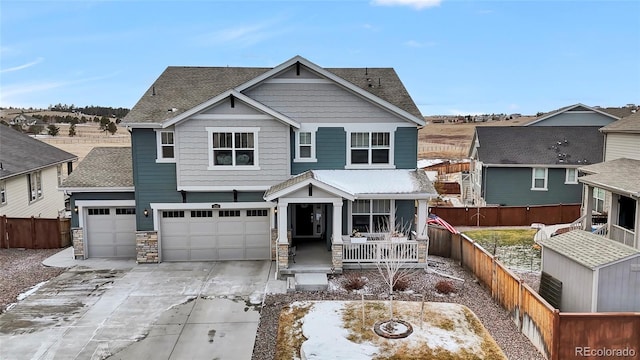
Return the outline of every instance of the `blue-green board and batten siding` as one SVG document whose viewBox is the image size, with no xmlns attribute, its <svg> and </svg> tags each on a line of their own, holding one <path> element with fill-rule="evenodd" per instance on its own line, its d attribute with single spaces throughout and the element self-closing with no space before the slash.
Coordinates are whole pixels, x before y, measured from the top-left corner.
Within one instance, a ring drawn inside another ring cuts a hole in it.
<svg viewBox="0 0 640 360">
<path fill-rule="evenodd" d="M 581 203 L 582 199 L 582 184 L 565 184 L 566 173 L 566 169 L 562 168 L 548 168 L 548 174 L 547 191 L 531 190 L 532 180 L 532 168 L 525 168 L 488 167 L 484 169 L 483 178 L 487 180 L 483 185 L 483 196 L 487 204 L 495 205 L 512 206 L 542 205 L 553 204 L 572 204 Z"/>
</svg>

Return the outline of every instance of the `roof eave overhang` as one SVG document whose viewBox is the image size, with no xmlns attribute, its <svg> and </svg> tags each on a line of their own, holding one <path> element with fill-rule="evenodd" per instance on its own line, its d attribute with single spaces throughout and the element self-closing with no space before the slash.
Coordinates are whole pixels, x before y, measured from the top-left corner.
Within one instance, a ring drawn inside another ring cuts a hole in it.
<svg viewBox="0 0 640 360">
<path fill-rule="evenodd" d="M 617 120 L 621 119 L 613 115 L 597 109 L 583 104 L 582 103 L 578 103 L 578 104 L 573 105 L 565 108 L 560 111 L 550 114 L 539 119 L 533 121 L 527 124 L 527 126 L 537 123 L 556 116 L 560 114 L 564 113 L 577 107 L 583 107 L 600 114 L 611 118 Z"/>
<path fill-rule="evenodd" d="M 162 124 L 158 123 L 128 123 L 124 124 L 125 128 L 130 129 L 136 128 L 149 129 L 157 129 L 162 128 Z"/>
<path fill-rule="evenodd" d="M 73 193 L 96 193 L 117 192 L 134 192 L 136 187 L 60 187 L 59 190 L 70 194 Z"/>
<path fill-rule="evenodd" d="M 360 193 L 356 194 L 356 198 L 361 199 L 383 199 L 406 200 L 418 200 L 420 199 L 427 200 L 438 197 L 438 194 L 432 193 Z"/>
<path fill-rule="evenodd" d="M 600 188 L 614 193 L 623 195 L 635 198 L 640 199 L 640 193 L 632 190 L 616 187 L 606 183 L 598 181 L 592 181 L 579 176 L 578 181 L 584 184 Z"/>
<path fill-rule="evenodd" d="M 313 178 L 310 178 L 305 180 L 273 193 L 268 195 L 264 195 L 264 200 L 269 201 L 273 201 L 279 198 L 284 197 L 294 192 L 310 185 L 315 186 L 336 196 L 342 198 L 352 201 L 356 199 L 355 195 L 342 190 Z"/>
<path fill-rule="evenodd" d="M 78 157 L 72 157 L 74 158 L 70 158 L 63 160 L 62 160 L 45 165 L 14 173 L 4 176 L 0 176 L 0 180 L 2 180 L 9 179 L 14 177 L 21 176 L 37 171 L 38 171 L 55 166 L 75 161 L 79 160 L 78 159 Z"/>
<path fill-rule="evenodd" d="M 176 125 L 184 121 L 190 117 L 222 101 L 231 96 L 232 96 L 261 111 L 271 116 L 285 124 L 293 127 L 297 129 L 300 128 L 300 124 L 292 119 L 268 107 L 233 89 L 224 92 L 190 109 L 178 115 L 163 122 L 161 127 L 165 128 Z"/>
<path fill-rule="evenodd" d="M 296 56 L 257 77 L 235 88 L 238 91 L 243 91 L 277 74 L 298 62 L 347 89 L 381 106 L 407 120 L 414 123 L 419 126 L 424 126 L 426 123 L 424 119 L 419 118 L 380 98 L 360 88 L 304 58 L 300 56 Z"/>
</svg>

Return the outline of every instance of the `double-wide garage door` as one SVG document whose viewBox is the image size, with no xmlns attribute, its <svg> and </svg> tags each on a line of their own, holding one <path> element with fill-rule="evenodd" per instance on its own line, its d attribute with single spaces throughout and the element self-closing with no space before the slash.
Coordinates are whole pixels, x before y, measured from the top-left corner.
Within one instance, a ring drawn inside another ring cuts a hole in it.
<svg viewBox="0 0 640 360">
<path fill-rule="evenodd" d="M 88 257 L 93 258 L 136 258 L 136 230 L 135 207 L 102 207 L 100 208 L 88 208 L 86 219 Z"/>
<path fill-rule="evenodd" d="M 162 261 L 199 261 L 222 260 L 257 260 L 270 259 L 270 248 L 269 211 L 265 209 L 233 209 L 231 210 L 173 210 L 160 212 L 161 230 L 160 234 Z"/>
</svg>

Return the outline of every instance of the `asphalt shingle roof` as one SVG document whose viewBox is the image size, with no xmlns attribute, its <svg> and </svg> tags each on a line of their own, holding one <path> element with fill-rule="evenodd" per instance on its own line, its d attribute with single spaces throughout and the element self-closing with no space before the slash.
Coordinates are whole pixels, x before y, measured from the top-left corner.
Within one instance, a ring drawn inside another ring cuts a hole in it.
<svg viewBox="0 0 640 360">
<path fill-rule="evenodd" d="M 62 150 L 17 131 L 7 126 L 0 125 L 0 179 L 6 178 L 32 171 L 57 164 L 77 160 L 77 156 Z"/>
<path fill-rule="evenodd" d="M 628 116 L 627 116 L 604 127 L 599 130 L 605 133 L 619 133 L 617 132 L 626 133 L 640 133 L 640 111 L 633 114 Z M 640 137 L 639 142 L 638 146 L 640 146 Z"/>
<path fill-rule="evenodd" d="M 123 123 L 157 123 L 174 117 L 226 91 L 243 84 L 254 78 L 260 76 L 272 68 L 235 67 L 184 67 L 170 66 L 164 71 L 123 119 Z M 393 68 L 327 68 L 326 70 L 378 97 L 421 119 L 422 115 Z M 168 109 L 177 109 L 171 113 Z"/>
<path fill-rule="evenodd" d="M 575 261 L 580 264 L 591 269 L 595 269 L 604 266 L 613 262 L 635 256 L 640 256 L 640 251 L 631 247 L 586 231 L 580 230 L 575 230 L 545 239 L 538 240 L 541 245 Z"/>
<path fill-rule="evenodd" d="M 561 164 L 576 165 L 581 164 L 585 165 L 602 162 L 604 137 L 598 130 L 600 127 L 588 126 L 527 127 L 501 127 L 476 127 L 476 134 L 480 145 L 478 149 L 478 159 L 486 164 L 531 164 L 550 165 Z"/>
<path fill-rule="evenodd" d="M 133 188 L 132 152 L 130 147 L 96 147 L 89 152 L 79 165 L 63 182 L 60 187 L 63 188 Z"/>
<path fill-rule="evenodd" d="M 596 186 L 630 194 L 640 198 L 640 160 L 622 158 L 578 168 L 579 170 L 588 174 L 578 178 L 580 182 L 591 184 Z"/>
</svg>

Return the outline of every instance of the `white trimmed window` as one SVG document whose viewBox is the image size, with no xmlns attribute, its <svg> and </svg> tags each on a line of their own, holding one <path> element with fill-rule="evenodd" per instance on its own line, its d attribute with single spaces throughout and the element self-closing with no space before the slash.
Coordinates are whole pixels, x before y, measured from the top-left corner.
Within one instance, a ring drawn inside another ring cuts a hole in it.
<svg viewBox="0 0 640 360">
<path fill-rule="evenodd" d="M 351 164 L 364 164 L 368 165 L 375 164 L 389 164 L 390 158 L 390 133 L 386 132 L 353 132 L 351 135 Z"/>
<path fill-rule="evenodd" d="M 566 171 L 565 184 L 577 184 L 578 182 L 577 180 L 578 176 L 578 172 L 576 168 L 567 168 Z"/>
<path fill-rule="evenodd" d="M 315 131 L 306 131 L 302 130 L 295 132 L 295 162 L 316 162 L 315 143 Z"/>
<path fill-rule="evenodd" d="M 259 128 L 207 128 L 209 136 L 209 170 L 222 169 L 230 169 L 228 168 L 255 170 L 259 169 L 258 164 L 258 134 Z"/>
<path fill-rule="evenodd" d="M 388 231 L 388 228 L 391 221 L 391 200 L 377 199 L 372 200 L 355 200 L 352 204 L 352 229 L 361 232 L 377 232 Z"/>
<path fill-rule="evenodd" d="M 603 213 L 605 211 L 604 207 L 605 201 L 605 190 L 595 187 L 593 189 L 593 193 L 594 205 L 593 210 L 599 213 Z"/>
<path fill-rule="evenodd" d="M 6 186 L 6 182 L 4 181 L 0 181 L 0 205 L 4 205 L 7 203 Z"/>
<path fill-rule="evenodd" d="M 531 190 L 543 191 L 547 191 L 548 173 L 548 168 L 532 168 L 532 183 Z"/>
<path fill-rule="evenodd" d="M 42 172 L 39 171 L 28 174 L 27 175 L 29 202 L 32 202 L 40 199 L 43 197 L 42 184 L 41 173 Z"/>
<path fill-rule="evenodd" d="M 174 131 L 156 131 L 157 141 L 156 139 L 157 147 L 157 162 L 175 162 L 175 138 Z"/>
</svg>

